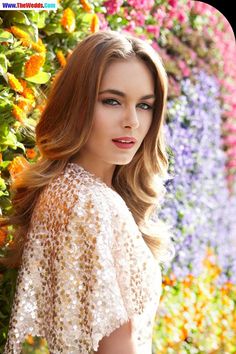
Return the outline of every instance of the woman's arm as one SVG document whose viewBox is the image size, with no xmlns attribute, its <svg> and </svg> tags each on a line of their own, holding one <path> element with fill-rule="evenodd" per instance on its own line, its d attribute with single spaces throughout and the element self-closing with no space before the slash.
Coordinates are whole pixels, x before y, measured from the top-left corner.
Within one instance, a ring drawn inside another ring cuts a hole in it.
<svg viewBox="0 0 236 354">
<path fill-rule="evenodd" d="M 106 336 L 102 338 L 102 339 L 99 343 L 99 347 L 97 352 L 94 352 L 94 354 L 138 354 L 136 346 L 132 337 L 131 322 L 130 320 L 129 322 L 128 322 L 121 326 L 110 334 L 109 337 Z"/>
</svg>

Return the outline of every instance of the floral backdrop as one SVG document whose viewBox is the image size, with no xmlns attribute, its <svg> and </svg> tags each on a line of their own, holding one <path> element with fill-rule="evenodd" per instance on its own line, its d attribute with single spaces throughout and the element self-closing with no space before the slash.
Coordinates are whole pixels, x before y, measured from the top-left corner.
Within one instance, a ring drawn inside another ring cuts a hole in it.
<svg viewBox="0 0 236 354">
<path fill-rule="evenodd" d="M 184 0 L 110 0 L 104 1 L 60 0 L 56 11 L 0 11 L 0 213 L 6 215 L 12 207 L 8 188 L 17 173 L 22 170 L 27 162 L 34 163 L 40 155 L 35 142 L 34 128 L 44 107 L 50 86 L 58 72 L 64 67 L 71 52 L 78 42 L 89 34 L 101 29 L 109 29 L 126 31 L 146 40 L 161 54 L 169 77 L 169 90 L 166 129 L 170 166 L 169 171 L 170 179 L 166 182 L 167 194 L 158 215 L 173 225 L 176 256 L 170 264 L 163 267 L 163 291 L 153 333 L 153 353 L 225 353 L 236 353 L 236 236 L 236 90 L 235 41 L 233 32 L 227 20 L 214 8 L 200 1 Z M 0 268 L 0 351 L 2 353 L 6 339 L 11 306 L 14 293 L 17 273 L 15 269 L 7 270 Z M 29 335 L 23 346 L 23 353 L 49 353 L 45 339 Z M 6 237 L 6 229 L 2 228 L 0 232 L 0 255 L 4 254 L 13 237 Z"/>
</svg>

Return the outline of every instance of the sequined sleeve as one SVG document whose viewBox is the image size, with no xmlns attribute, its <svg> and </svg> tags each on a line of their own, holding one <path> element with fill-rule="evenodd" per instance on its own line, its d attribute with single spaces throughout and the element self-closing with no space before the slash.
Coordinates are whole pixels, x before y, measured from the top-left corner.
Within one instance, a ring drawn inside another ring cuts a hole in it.
<svg viewBox="0 0 236 354">
<path fill-rule="evenodd" d="M 59 271 L 58 275 L 61 280 L 58 294 L 61 300 L 57 302 L 58 308 L 55 309 L 57 313 L 61 311 L 61 301 L 63 305 L 63 322 L 65 332 L 62 337 L 67 338 L 67 344 L 77 343 L 80 354 L 89 353 L 92 349 L 96 351 L 100 340 L 106 335 L 107 336 L 116 329 L 133 317 L 134 314 L 141 314 L 149 299 L 148 288 L 143 283 L 142 276 L 145 272 L 145 263 L 138 264 L 134 250 L 137 237 L 137 233 L 131 234 L 127 223 L 121 220 L 119 213 L 111 212 L 106 202 L 95 195 L 87 195 L 86 200 L 82 208 L 80 202 L 76 205 L 71 215 L 68 227 L 67 241 L 62 251 L 63 255 L 60 259 L 60 263 L 55 264 Z"/>
<path fill-rule="evenodd" d="M 91 354 L 98 349 L 100 340 L 105 336 L 109 336 L 112 332 L 130 319 L 141 354 L 151 353 L 151 333 L 154 313 L 160 298 L 161 290 L 160 270 L 145 242 L 130 212 L 122 198 L 114 191 L 79 167 L 72 164 L 68 166 L 65 172 L 46 188 L 40 197 L 34 212 L 24 251 L 22 264 L 18 276 L 7 341 L 4 354 L 20 354 L 23 341 L 28 334 L 45 338 L 48 344 L 50 354 Z"/>
</svg>

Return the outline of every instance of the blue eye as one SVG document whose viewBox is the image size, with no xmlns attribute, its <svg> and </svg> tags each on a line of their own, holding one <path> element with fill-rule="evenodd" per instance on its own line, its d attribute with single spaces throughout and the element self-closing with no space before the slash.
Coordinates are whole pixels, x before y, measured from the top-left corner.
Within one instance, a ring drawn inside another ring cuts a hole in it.
<svg viewBox="0 0 236 354">
<path fill-rule="evenodd" d="M 110 99 L 106 99 L 102 100 L 102 103 L 105 104 L 112 105 L 113 106 L 117 104 L 115 103 L 119 103 L 117 100 L 109 98 Z"/>
<path fill-rule="evenodd" d="M 153 107 L 145 103 L 140 103 L 140 104 L 143 108 L 145 110 L 151 110 Z"/>
</svg>

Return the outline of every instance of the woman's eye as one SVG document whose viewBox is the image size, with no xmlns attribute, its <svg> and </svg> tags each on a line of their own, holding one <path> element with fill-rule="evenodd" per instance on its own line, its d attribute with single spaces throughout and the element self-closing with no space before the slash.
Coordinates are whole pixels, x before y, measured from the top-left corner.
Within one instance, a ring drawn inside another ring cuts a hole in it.
<svg viewBox="0 0 236 354">
<path fill-rule="evenodd" d="M 141 105 L 142 109 L 147 110 L 151 110 L 153 107 L 145 103 L 140 103 L 140 107 Z"/>
<path fill-rule="evenodd" d="M 102 103 L 110 105 L 115 105 L 120 103 L 116 100 L 114 99 L 105 99 L 101 101 L 103 102 Z"/>
</svg>

